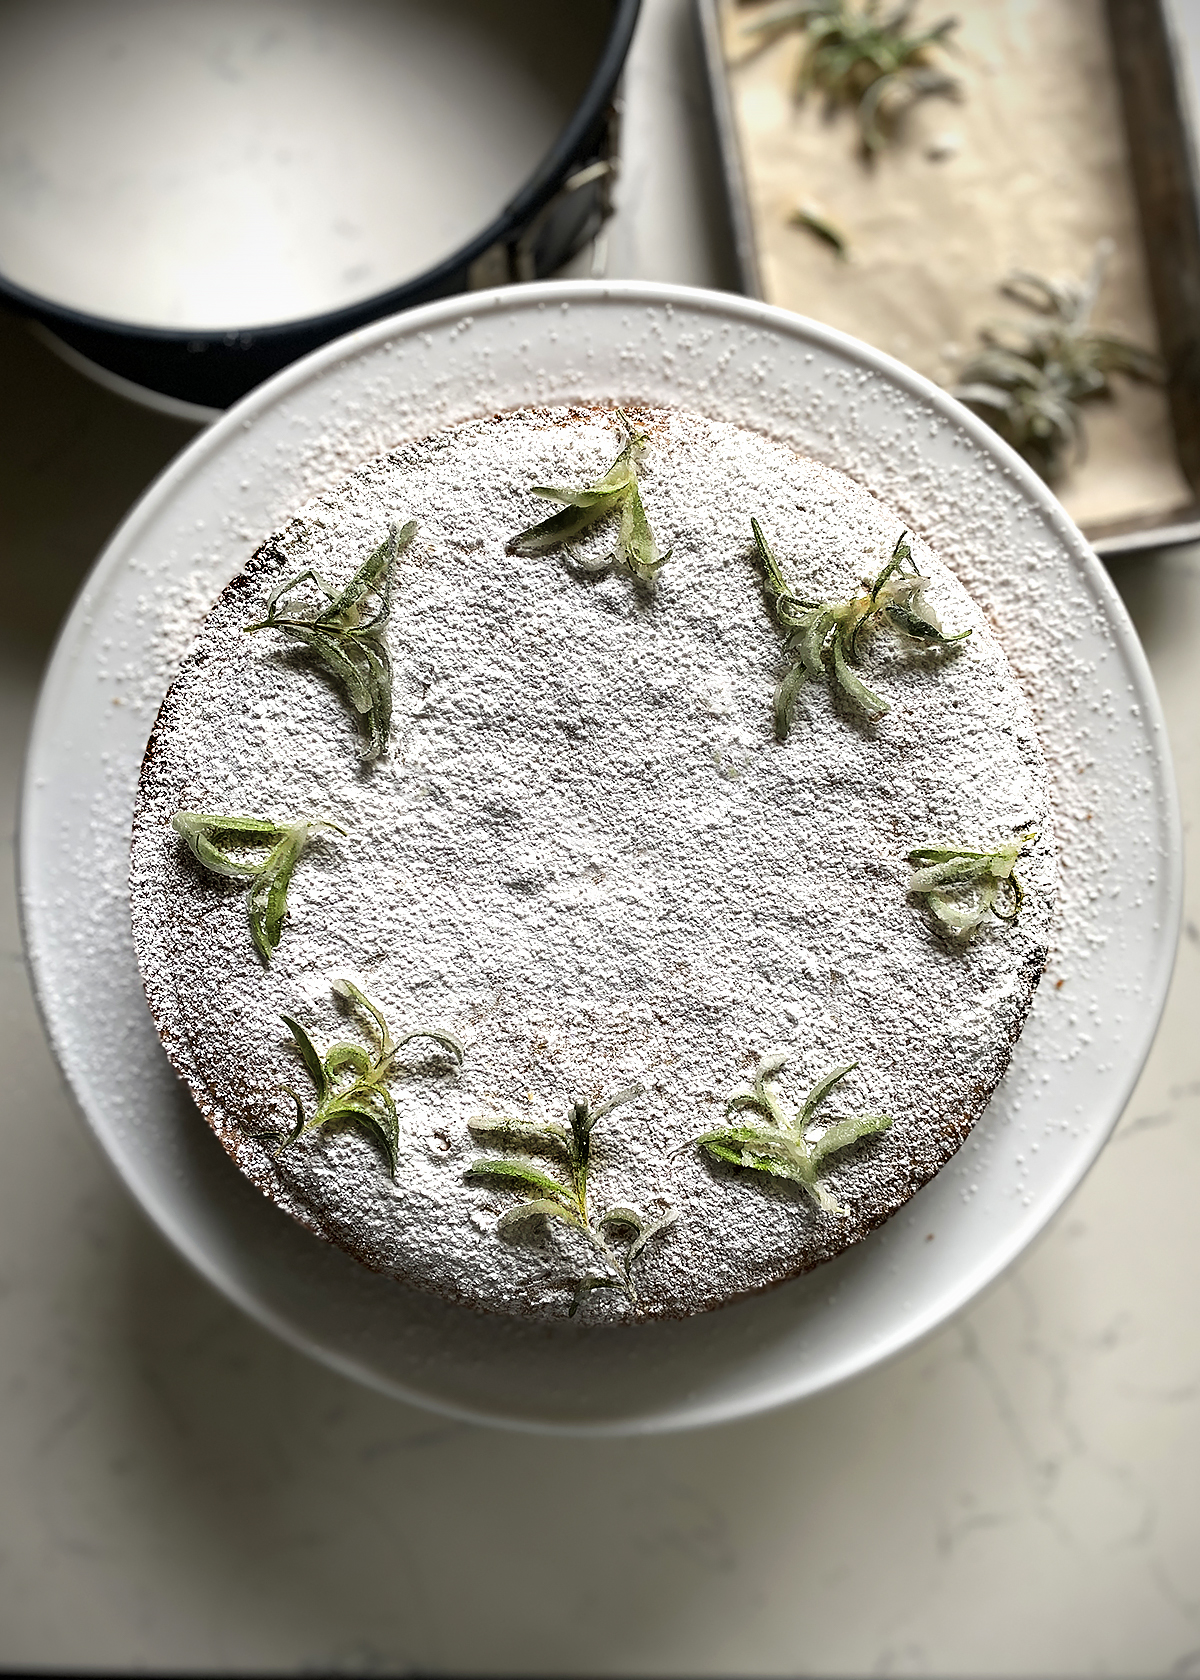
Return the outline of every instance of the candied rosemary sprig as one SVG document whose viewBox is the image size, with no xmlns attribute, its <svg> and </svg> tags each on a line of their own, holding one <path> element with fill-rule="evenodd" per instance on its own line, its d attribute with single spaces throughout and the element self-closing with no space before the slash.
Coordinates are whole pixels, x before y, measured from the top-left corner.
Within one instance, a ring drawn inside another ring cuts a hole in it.
<svg viewBox="0 0 1200 1680">
<path fill-rule="evenodd" d="M 356 1126 L 383 1146 L 393 1178 L 398 1166 L 398 1117 L 385 1083 L 396 1072 L 399 1053 L 411 1041 L 426 1037 L 446 1051 L 456 1066 L 463 1064 L 463 1044 L 445 1027 L 417 1026 L 393 1040 L 381 1010 L 350 980 L 343 978 L 333 981 L 333 991 L 356 1008 L 370 1022 L 370 1035 L 375 1042 L 370 1051 L 355 1043 L 335 1043 L 321 1056 L 303 1025 L 285 1013 L 282 1017 L 317 1092 L 317 1108 L 307 1119 L 301 1097 L 289 1086 L 283 1087 L 296 1105 L 296 1124 L 277 1146 L 277 1155 L 306 1134 L 328 1126 Z"/>
<path fill-rule="evenodd" d="M 633 1269 L 648 1243 L 677 1221 L 674 1208 L 654 1220 L 630 1205 L 613 1205 L 594 1218 L 589 1208 L 587 1184 L 591 1155 L 591 1133 L 598 1120 L 642 1093 L 635 1084 L 593 1105 L 586 1097 L 570 1102 L 566 1124 L 507 1118 L 477 1117 L 469 1122 L 472 1134 L 483 1144 L 551 1158 L 566 1167 L 566 1183 L 537 1167 L 530 1159 L 486 1158 L 475 1161 L 467 1172 L 468 1178 L 487 1179 L 502 1187 L 523 1192 L 530 1198 L 507 1210 L 497 1222 L 497 1232 L 511 1232 L 545 1220 L 556 1221 L 583 1235 L 605 1268 L 603 1275 L 589 1274 L 575 1281 L 570 1316 L 575 1316 L 586 1294 L 597 1289 L 619 1289 L 636 1308 L 638 1298 Z"/>
<path fill-rule="evenodd" d="M 367 763 L 378 758 L 387 747 L 392 711 L 392 671 L 385 633 L 390 614 L 393 564 L 399 554 L 410 545 L 418 525 L 411 520 L 401 527 L 393 524 L 386 539 L 369 555 L 342 590 L 335 589 L 312 567 L 281 583 L 268 598 L 265 618 L 245 627 L 247 634 L 266 629 L 279 629 L 304 645 L 343 694 L 354 715 L 362 738 L 361 755 Z M 325 596 L 327 604 L 306 617 L 288 615 L 280 609 L 286 597 L 304 583 L 311 583 Z"/>
<path fill-rule="evenodd" d="M 907 857 L 914 870 L 909 883 L 909 892 L 924 897 L 930 911 L 941 927 L 958 939 L 968 940 L 990 913 L 1002 921 L 1015 921 L 1025 897 L 1015 867 L 1025 847 L 1037 840 L 1036 832 L 1028 831 L 992 850 L 928 846 L 914 849 Z"/>
<path fill-rule="evenodd" d="M 691 1141 L 718 1161 L 790 1180 L 800 1185 L 822 1211 L 843 1216 L 848 1212 L 818 1179 L 830 1157 L 867 1136 L 887 1130 L 894 1122 L 888 1115 L 868 1115 L 840 1118 L 827 1123 L 821 1135 L 811 1142 L 806 1135 L 835 1086 L 858 1067 L 857 1062 L 833 1069 L 818 1080 L 795 1115 L 789 1119 L 773 1086 L 787 1061 L 786 1052 L 778 1051 L 763 1055 L 755 1069 L 751 1087 L 735 1092 L 727 1101 L 726 1114 L 756 1114 L 762 1118 L 718 1126 Z"/>
<path fill-rule="evenodd" d="M 264 962 L 268 963 L 280 940 L 283 921 L 287 910 L 287 892 L 296 864 L 315 832 L 332 832 L 344 836 L 345 830 L 325 820 L 303 820 L 285 824 L 264 818 L 179 811 L 172 816 L 171 825 L 203 867 L 219 876 L 251 883 L 247 904 L 251 937 Z M 258 860 L 231 852 L 230 844 L 246 850 L 267 850 Z"/>
<path fill-rule="evenodd" d="M 865 591 L 848 600 L 812 600 L 793 593 L 757 519 L 750 520 L 758 557 L 774 617 L 785 635 L 784 650 L 795 657 L 776 690 L 774 709 L 776 738 L 783 742 L 790 732 L 798 693 L 809 678 L 824 680 L 874 722 L 890 711 L 890 704 L 864 685 L 852 667 L 861 664 L 863 633 L 881 625 L 924 647 L 948 647 L 967 638 L 970 630 L 947 636 L 924 596 L 929 580 L 916 571 L 906 531 L 900 535 L 890 559 Z"/>
<path fill-rule="evenodd" d="M 1164 370 L 1157 356 L 1121 336 L 1097 331 L 1091 323 L 1113 242 L 1102 239 L 1097 246 L 1088 276 L 1084 280 L 1050 279 L 1022 270 L 1012 272 L 1000 288 L 1004 295 L 1030 312 L 1030 321 L 982 328 L 980 352 L 962 369 L 962 379 L 951 393 L 974 409 L 1050 483 L 1059 478 L 1072 454 L 1082 461 L 1086 444 L 1081 405 L 1113 396 L 1112 375 L 1119 374 L 1136 381 L 1161 382 Z"/>
<path fill-rule="evenodd" d="M 614 552 L 598 562 L 577 561 L 585 570 L 597 572 L 613 568 L 625 571 L 642 583 L 653 584 L 672 551 L 660 555 L 644 509 L 637 478 L 637 461 L 647 436 L 633 427 L 623 412 L 617 410 L 629 433 L 628 441 L 607 472 L 591 484 L 578 490 L 546 486 L 532 486 L 533 495 L 564 504 L 563 510 L 510 538 L 505 551 L 518 556 L 537 556 L 569 542 L 616 511 L 620 516 Z"/>
<path fill-rule="evenodd" d="M 961 93 L 959 82 L 937 66 L 932 54 L 943 47 L 959 21 L 951 16 L 924 30 L 910 29 L 916 3 L 902 3 L 881 17 L 879 0 L 867 0 L 857 7 L 848 0 L 784 0 L 756 19 L 746 30 L 768 43 L 794 29 L 805 37 L 793 88 L 799 103 L 811 92 L 823 94 L 828 112 L 847 107 L 856 113 L 863 156 L 870 160 L 896 135 L 903 115 L 921 99 L 933 96 L 956 98 Z"/>
</svg>

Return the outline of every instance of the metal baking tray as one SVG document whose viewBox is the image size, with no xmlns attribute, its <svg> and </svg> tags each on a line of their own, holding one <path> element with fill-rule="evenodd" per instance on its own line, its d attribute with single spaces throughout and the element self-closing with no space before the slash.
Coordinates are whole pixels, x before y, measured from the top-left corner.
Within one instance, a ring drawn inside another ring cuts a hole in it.
<svg viewBox="0 0 1200 1680">
<path fill-rule="evenodd" d="M 1164 516 L 1120 518 L 1083 525 L 1098 554 L 1111 557 L 1200 540 L 1200 169 L 1193 122 L 1196 87 L 1193 65 L 1200 65 L 1200 5 L 1170 6 L 1170 0 L 1104 0 L 1102 14 L 1107 27 L 1123 125 L 1127 165 L 1142 239 L 1146 279 L 1166 375 L 1165 392 L 1174 447 L 1192 501 Z M 759 242 L 723 44 L 722 17 L 729 0 L 694 0 L 741 291 L 748 296 L 766 298 Z"/>
</svg>

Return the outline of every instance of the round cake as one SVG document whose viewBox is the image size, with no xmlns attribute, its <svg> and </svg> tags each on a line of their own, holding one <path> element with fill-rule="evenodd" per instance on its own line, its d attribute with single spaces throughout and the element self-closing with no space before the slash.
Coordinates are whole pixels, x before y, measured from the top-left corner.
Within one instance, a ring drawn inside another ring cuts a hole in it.
<svg viewBox="0 0 1200 1680">
<path fill-rule="evenodd" d="M 570 408 L 510 412 L 457 426 L 373 460 L 308 505 L 261 547 L 211 610 L 161 709 L 146 755 L 134 817 L 131 884 L 133 932 L 150 1007 L 168 1055 L 232 1159 L 275 1204 L 370 1267 L 486 1311 L 605 1320 L 687 1315 L 720 1305 L 827 1261 L 886 1220 L 959 1149 L 1005 1070 L 1048 954 L 1056 881 L 1048 780 L 1028 704 L 984 613 L 899 516 L 850 479 L 750 430 L 675 410 Z"/>
</svg>

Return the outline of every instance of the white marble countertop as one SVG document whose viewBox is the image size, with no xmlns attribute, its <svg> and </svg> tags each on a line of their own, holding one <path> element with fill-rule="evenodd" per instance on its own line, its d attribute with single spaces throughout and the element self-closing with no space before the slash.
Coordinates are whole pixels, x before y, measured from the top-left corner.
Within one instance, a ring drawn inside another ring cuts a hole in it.
<svg viewBox="0 0 1200 1680">
<path fill-rule="evenodd" d="M 819 1399 L 747 1423 L 672 1437 L 595 1442 L 514 1436 L 442 1420 L 360 1389 L 273 1340 L 202 1283 L 149 1228 L 99 1155 L 63 1091 L 27 990 L 9 868 L 0 895 L 0 1129 L 0 1667 L 366 1673 L 1200 1675 L 1200 1317 L 1198 1313 L 1200 1160 L 1200 906 L 1192 904 L 1162 1031 L 1121 1127 L 1089 1178 L 1036 1248 L 965 1315 L 907 1356 Z M 86 384 L 12 322 L 0 319 L 5 401 L 0 412 L 0 769 L 4 846 L 11 848 L 24 732 L 56 621 L 110 528 L 191 431 Z M 629 74 L 622 211 L 608 238 L 608 273 L 722 284 L 721 223 L 704 190 L 710 155 L 685 0 L 648 0 Z M 1172 736 L 1190 849 L 1200 802 L 1200 548 L 1144 557 L 1115 573 L 1151 659 Z"/>
</svg>

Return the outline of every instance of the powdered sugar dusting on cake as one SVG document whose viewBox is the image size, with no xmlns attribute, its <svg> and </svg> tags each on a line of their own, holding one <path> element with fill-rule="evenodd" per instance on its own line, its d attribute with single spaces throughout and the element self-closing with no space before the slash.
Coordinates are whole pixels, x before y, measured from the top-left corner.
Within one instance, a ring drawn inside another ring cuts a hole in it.
<svg viewBox="0 0 1200 1680">
<path fill-rule="evenodd" d="M 383 1269 L 490 1310 L 561 1313 L 587 1257 L 557 1228 L 536 1245 L 503 1240 L 494 1225 L 511 1198 L 463 1178 L 478 1153 L 466 1123 L 481 1112 L 561 1120 L 568 1096 L 642 1082 L 645 1094 L 597 1126 L 592 1180 L 597 1204 L 679 1209 L 679 1223 L 644 1255 L 642 1309 L 651 1314 L 695 1312 L 814 1265 L 887 1217 L 955 1151 L 1006 1065 L 1049 944 L 1055 874 L 1045 771 L 1027 705 L 978 606 L 921 543 L 913 549 L 945 626 L 975 632 L 955 655 L 915 656 L 877 638 L 865 677 L 893 709 L 871 728 L 810 684 L 786 746 L 772 738 L 770 703 L 782 660 L 749 548 L 749 517 L 758 515 L 798 587 L 841 598 L 880 569 L 902 528 L 897 516 L 848 479 L 752 432 L 678 411 L 643 411 L 642 491 L 656 536 L 675 551 L 652 594 L 620 576 L 585 577 L 566 553 L 514 560 L 504 543 L 547 510 L 528 494 L 533 483 L 583 484 L 607 468 L 623 438 L 611 412 L 541 410 L 469 423 L 372 461 L 306 508 L 223 594 L 166 701 L 143 774 L 134 838 L 134 930 L 149 996 L 172 1058 L 243 1170 L 305 1223 Z M 344 702 L 279 635 L 242 633 L 277 583 L 311 565 L 342 582 L 397 517 L 421 527 L 398 565 L 390 641 L 396 673 L 392 751 L 364 771 Z M 276 1159 L 264 1134 L 291 1121 L 284 1083 L 310 1095 L 280 1014 L 302 1019 L 319 1046 L 358 1034 L 337 1008 L 330 982 L 351 976 L 399 1028 L 436 1020 L 468 1041 L 460 1075 L 431 1055 L 391 1086 L 401 1119 L 401 1167 L 393 1183 L 371 1141 L 353 1131 L 304 1140 Z M 829 1112 L 886 1111 L 895 1126 L 836 1160 L 827 1179 L 850 1217 L 821 1213 L 792 1187 L 713 1170 L 689 1147 L 769 1047 L 789 1052 L 782 1088 L 794 1104 L 831 1065 L 859 1061 Z M 268 971 L 249 945 L 243 895 L 196 870 L 167 825 L 177 809 L 330 819 L 347 832 L 310 847 L 293 879 L 283 940 Z M 1015 925 L 990 924 L 966 949 L 950 949 L 906 896 L 908 850 L 935 840 L 981 843 L 1027 827 L 1042 837 L 1022 867 L 1027 904 Z M 627 1303 L 605 1291 L 583 1309 L 596 1317 L 626 1315 Z M 601 555 L 613 539 L 602 530 L 579 546 Z"/>
</svg>

